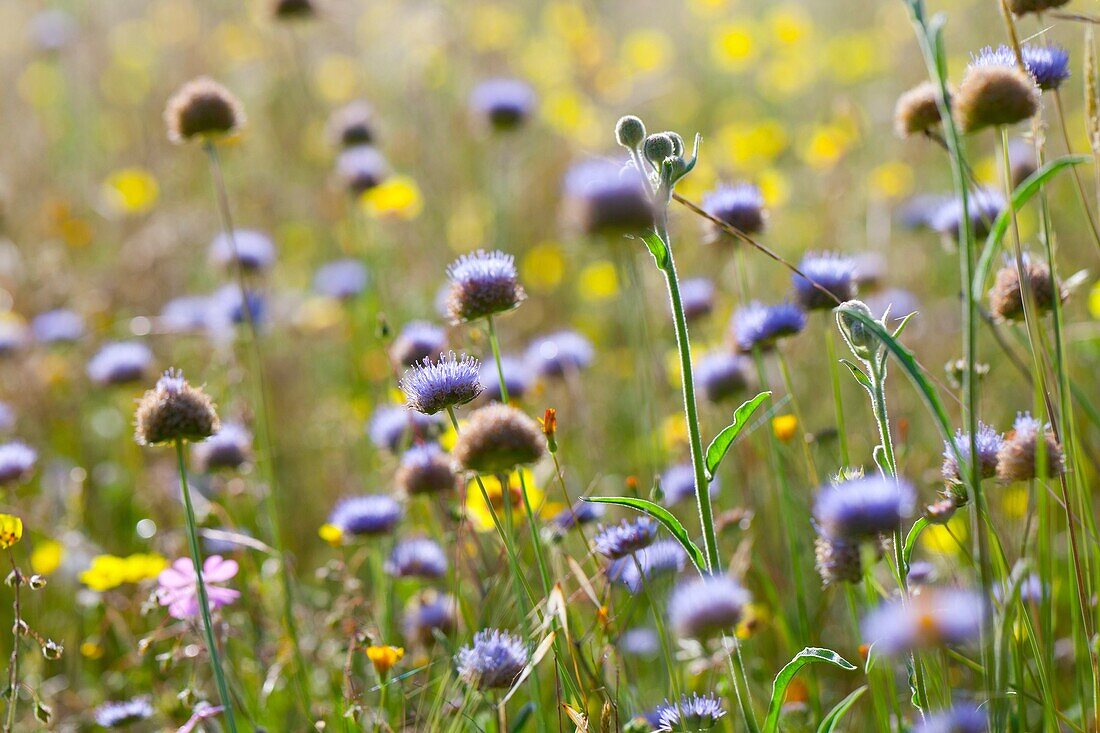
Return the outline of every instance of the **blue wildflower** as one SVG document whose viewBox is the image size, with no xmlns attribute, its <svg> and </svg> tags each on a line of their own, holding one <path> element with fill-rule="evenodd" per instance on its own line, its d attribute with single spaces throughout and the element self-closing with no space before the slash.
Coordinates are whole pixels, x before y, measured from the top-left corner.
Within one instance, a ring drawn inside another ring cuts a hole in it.
<svg viewBox="0 0 1100 733">
<path fill-rule="evenodd" d="M 524 360 L 510 355 L 504 355 L 501 360 L 501 369 L 504 375 L 504 379 L 510 399 L 522 399 L 532 386 L 532 371 Z M 480 375 L 481 382 L 484 388 L 484 393 L 490 400 L 499 401 L 503 398 L 500 386 L 500 377 L 495 361 L 484 361 L 481 366 Z"/>
<path fill-rule="evenodd" d="M 915 649 L 965 645 L 978 639 L 987 614 L 986 601 L 981 595 L 971 590 L 929 587 L 906 601 L 899 599 L 884 602 L 865 617 L 862 624 L 863 640 L 874 645 L 876 651 L 889 655 L 899 655 L 911 652 Z"/>
<path fill-rule="evenodd" d="M 749 592 L 733 579 L 724 575 L 706 575 L 682 582 L 673 592 L 668 602 L 668 616 L 670 624 L 680 637 L 704 640 L 724 632 L 732 632 L 742 618 L 746 607 L 751 599 Z"/>
<path fill-rule="evenodd" d="M 405 495 L 433 494 L 453 490 L 456 486 L 456 475 L 449 457 L 436 443 L 423 443 L 411 447 L 402 454 L 399 467 L 395 475 L 395 484 Z"/>
<path fill-rule="evenodd" d="M 354 100 L 333 112 L 328 121 L 327 126 L 329 136 L 335 145 L 341 148 L 348 148 L 363 145 L 370 145 L 376 143 L 375 117 L 373 109 L 370 104 L 362 100 Z"/>
<path fill-rule="evenodd" d="M 767 217 L 763 195 L 757 186 L 747 183 L 739 183 L 731 185 L 722 185 L 702 197 L 702 207 L 707 213 L 743 233 L 751 236 L 761 233 L 765 227 Z M 732 241 L 730 235 L 712 223 L 708 225 L 708 241 Z"/>
<path fill-rule="evenodd" d="M 1020 49 L 1024 67 L 1043 91 L 1056 89 L 1070 76 L 1069 55 L 1065 49 L 1056 45 L 1043 45 L 1023 44 Z M 1000 45 L 996 49 L 986 46 L 971 60 L 970 67 L 996 66 L 1017 67 L 1016 53 L 1006 45 Z"/>
<path fill-rule="evenodd" d="M 670 507 L 688 499 L 695 499 L 695 472 L 691 463 L 685 462 L 670 466 L 660 477 L 660 484 L 664 495 L 663 503 Z M 716 476 L 709 486 L 709 493 L 712 497 L 716 496 L 720 489 L 720 481 Z"/>
<path fill-rule="evenodd" d="M 618 639 L 618 647 L 625 655 L 650 658 L 654 657 L 660 650 L 660 644 L 659 637 L 655 629 L 648 627 L 636 627 L 623 632 Z"/>
<path fill-rule="evenodd" d="M 731 326 L 737 346 L 742 352 L 750 352 L 755 349 L 770 350 L 778 340 L 801 332 L 806 324 L 806 314 L 797 304 L 785 303 L 770 306 L 754 301 L 734 312 L 731 322 Z"/>
<path fill-rule="evenodd" d="M 330 515 L 327 523 L 337 528 L 345 535 L 359 536 L 384 534 L 393 530 L 403 513 L 401 505 L 393 498 L 387 495 L 374 494 L 348 498 L 338 503 Z"/>
<path fill-rule="evenodd" d="M 340 182 L 351 195 L 357 197 L 382 183 L 390 174 L 389 164 L 381 152 L 371 145 L 356 145 L 342 151 L 336 161 L 336 175 Z"/>
<path fill-rule="evenodd" d="M 521 639 L 505 631 L 493 629 L 485 629 L 475 634 L 472 644 L 460 649 L 455 658 L 458 674 L 463 681 L 480 689 L 506 688 L 511 686 L 522 672 L 528 661 L 528 652 L 526 646 Z"/>
<path fill-rule="evenodd" d="M 713 693 L 702 696 L 692 692 L 691 698 L 684 694 L 677 703 L 672 703 L 667 700 L 657 710 L 657 731 L 692 733 L 713 728 L 726 713 L 720 699 Z"/>
<path fill-rule="evenodd" d="M 814 515 L 823 535 L 829 538 L 853 542 L 873 539 L 882 534 L 889 534 L 896 530 L 901 522 L 912 514 L 915 502 L 915 493 L 912 485 L 903 479 L 874 475 L 833 483 L 819 490 L 814 509 Z"/>
<path fill-rule="evenodd" d="M 743 392 L 747 386 L 746 363 L 744 357 L 725 351 L 716 351 L 701 357 L 694 367 L 694 377 L 705 398 L 712 403 L 720 403 Z"/>
<path fill-rule="evenodd" d="M 1024 481 L 1036 478 L 1039 473 L 1040 441 L 1043 441 L 1042 453 L 1045 463 L 1044 476 L 1051 477 L 1061 475 L 1066 470 L 1063 450 L 1049 424 L 1043 424 L 1026 412 L 1018 414 L 1014 422 L 1012 431 L 1004 438 L 997 457 L 997 478 L 1003 482 Z"/>
<path fill-rule="evenodd" d="M 416 577 L 428 579 L 435 579 L 443 577 L 447 571 L 448 564 L 446 555 L 438 543 L 428 538 L 414 538 L 399 542 L 392 551 L 384 567 L 388 574 L 398 577 Z"/>
<path fill-rule="evenodd" d="M 275 261 L 275 248 L 270 238 L 262 232 L 249 229 L 237 229 L 232 231 L 232 238 L 223 232 L 216 236 L 210 245 L 210 257 L 217 264 L 223 266 L 239 265 L 245 272 L 260 272 L 268 269 Z"/>
<path fill-rule="evenodd" d="M 640 517 L 632 521 L 622 520 L 619 524 L 602 527 L 594 539 L 595 550 L 613 560 L 628 556 L 650 545 L 656 537 L 657 529 L 657 523 L 648 517 Z"/>
<path fill-rule="evenodd" d="M 691 322 L 701 319 L 710 314 L 714 309 L 716 289 L 713 281 L 707 278 L 699 277 L 686 279 L 680 283 L 681 298 L 686 319 Z"/>
<path fill-rule="evenodd" d="M 394 360 L 406 367 L 411 367 L 437 354 L 441 353 L 446 349 L 447 339 L 446 331 L 441 327 L 426 321 L 411 321 L 404 326 L 391 346 L 390 352 Z"/>
<path fill-rule="evenodd" d="M 617 559 L 608 568 L 608 577 L 625 585 L 631 593 L 638 593 L 642 588 L 643 584 L 658 576 L 678 574 L 686 566 L 687 556 L 682 546 L 676 540 L 666 539 L 657 541 L 630 556 Z"/>
<path fill-rule="evenodd" d="M 629 166 L 625 167 L 607 160 L 596 159 L 582 162 L 571 168 L 565 176 L 563 188 L 566 218 L 581 231 L 590 235 L 616 235 L 644 230 L 653 226 L 654 207 L 647 191 L 648 184 L 636 168 Z"/>
<path fill-rule="evenodd" d="M 465 355 L 460 358 L 451 352 L 447 355 L 441 354 L 438 361 L 432 362 L 426 359 L 406 372 L 399 385 L 407 399 L 407 405 L 410 409 L 429 415 L 470 402 L 483 392 L 479 377 L 480 361 Z"/>
<path fill-rule="evenodd" d="M 988 720 L 986 714 L 979 708 L 968 705 L 957 705 L 949 709 L 931 714 L 913 728 L 913 733 L 985 733 L 988 729 Z"/>
<path fill-rule="evenodd" d="M 997 465 L 997 456 L 1003 443 L 1003 434 L 997 432 L 991 427 L 979 421 L 976 441 L 981 478 L 990 478 L 996 475 Z M 959 465 L 956 456 L 956 449 L 964 461 L 969 461 L 970 453 L 970 435 L 958 429 L 953 440 L 955 450 L 949 442 L 944 444 L 942 475 L 946 482 L 962 482 Z"/>
<path fill-rule="evenodd" d="M 848 256 L 836 253 L 827 252 L 804 255 L 800 263 L 799 268 L 803 275 L 792 275 L 792 283 L 798 301 L 805 310 L 831 309 L 840 303 L 853 299 L 855 295 L 855 280 L 856 270 L 854 260 Z M 827 292 L 822 292 L 819 288 L 823 288 Z"/>
<path fill-rule="evenodd" d="M 988 234 L 995 220 L 1005 208 L 1005 199 L 998 191 L 988 188 L 977 188 L 968 195 L 968 208 L 972 229 L 976 237 L 983 238 Z M 962 217 L 962 204 L 958 198 L 946 198 L 941 201 L 940 208 L 932 214 L 929 220 L 929 226 L 942 235 L 957 239 L 960 230 Z"/>
<path fill-rule="evenodd" d="M 391 405 L 380 407 L 373 413 L 367 427 L 368 435 L 375 446 L 395 452 L 404 445 L 410 445 L 417 441 L 431 440 L 443 430 L 443 419 L 438 416 L 431 416 L 408 410 L 400 406 Z"/>
<path fill-rule="evenodd" d="M 124 701 L 117 701 L 107 702 L 96 708 L 93 715 L 97 726 L 105 728 L 120 728 L 149 718 L 155 713 L 148 697 L 143 696 Z"/>
<path fill-rule="evenodd" d="M 236 423 L 222 423 L 218 432 L 202 441 L 193 445 L 192 454 L 195 463 L 199 470 L 205 473 L 220 469 L 236 470 L 251 460 L 252 444 L 252 436 L 244 426 Z"/>
<path fill-rule="evenodd" d="M 314 274 L 313 283 L 314 290 L 323 295 L 340 300 L 348 300 L 360 294 L 366 289 L 369 279 L 368 270 L 363 263 L 355 259 L 348 258 L 331 261 L 319 267 Z"/>
<path fill-rule="evenodd" d="M 580 501 L 558 513 L 550 522 L 558 532 L 564 532 L 578 525 L 586 524 L 597 521 L 603 517 L 606 511 L 605 505 L 593 502 Z"/>
<path fill-rule="evenodd" d="M 0 318 L 0 356 L 8 356 L 17 352 L 27 345 L 30 334 L 24 322 L 16 317 Z"/>
<path fill-rule="evenodd" d="M 77 313 L 69 309 L 58 309 L 45 312 L 38 315 L 31 321 L 31 332 L 36 341 L 43 343 L 58 343 L 75 342 L 83 336 L 85 331 L 84 319 Z"/>
<path fill-rule="evenodd" d="M 447 312 L 452 322 L 456 324 L 467 322 L 509 311 L 519 306 L 527 296 L 519 282 L 513 256 L 497 250 L 491 251 L 478 250 L 472 253 L 461 256 L 446 269 L 450 283 L 450 289 L 447 300 Z"/>
<path fill-rule="evenodd" d="M 404 632 L 407 638 L 416 640 L 424 644 L 430 643 L 438 633 L 447 636 L 453 633 L 457 626 L 457 604 L 452 596 L 429 590 L 419 594 L 411 600 L 404 613 L 402 624 Z"/>
<path fill-rule="evenodd" d="M 37 459 L 37 454 L 34 449 L 19 441 L 0 444 L 0 487 L 26 480 L 33 472 Z"/>
<path fill-rule="evenodd" d="M 475 87 L 470 95 L 470 107 L 475 114 L 485 119 L 493 129 L 504 131 L 515 129 L 522 125 L 532 115 L 536 102 L 535 92 L 527 82 L 511 78 L 494 78 L 482 82 Z"/>
<path fill-rule="evenodd" d="M 87 374 L 92 381 L 101 385 L 115 385 L 135 382 L 144 380 L 152 365 L 153 355 L 149 348 L 140 342 L 126 341 L 105 344 L 89 361 L 86 368 Z"/>
<path fill-rule="evenodd" d="M 172 333 L 181 333 L 202 331 L 211 325 L 211 298 L 203 295 L 189 295 L 172 299 L 163 306 L 160 316 L 160 326 L 162 330 Z"/>
<path fill-rule="evenodd" d="M 561 331 L 538 338 L 531 342 L 525 353 L 525 360 L 538 375 L 544 377 L 561 377 L 578 372 L 591 364 L 594 353 L 593 347 L 586 337 L 573 331 Z"/>
</svg>

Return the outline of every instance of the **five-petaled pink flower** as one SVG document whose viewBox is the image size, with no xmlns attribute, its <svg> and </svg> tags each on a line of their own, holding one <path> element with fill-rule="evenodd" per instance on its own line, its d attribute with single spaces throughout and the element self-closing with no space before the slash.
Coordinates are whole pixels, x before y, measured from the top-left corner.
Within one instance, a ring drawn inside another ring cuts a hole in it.
<svg viewBox="0 0 1100 733">
<path fill-rule="evenodd" d="M 157 597 L 160 605 L 168 607 L 169 614 L 174 618 L 183 619 L 194 617 L 200 613 L 196 575 L 192 561 L 187 558 L 181 558 L 174 561 L 170 567 L 162 571 L 158 577 Z M 240 597 L 240 592 L 234 589 L 221 587 L 216 584 L 228 582 L 238 573 L 238 563 L 232 560 L 227 560 L 218 555 L 213 555 L 204 560 L 202 576 L 205 583 L 210 609 L 214 610 L 235 602 Z"/>
</svg>

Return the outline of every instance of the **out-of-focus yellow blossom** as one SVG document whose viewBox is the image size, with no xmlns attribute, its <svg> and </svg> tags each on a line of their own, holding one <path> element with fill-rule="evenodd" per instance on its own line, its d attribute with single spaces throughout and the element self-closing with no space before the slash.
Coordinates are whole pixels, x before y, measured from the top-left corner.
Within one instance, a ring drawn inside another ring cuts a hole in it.
<svg viewBox="0 0 1100 733">
<path fill-rule="evenodd" d="M 213 39 L 215 47 L 219 49 L 224 58 L 235 64 L 239 64 L 263 58 L 265 45 L 249 24 L 223 22 L 215 28 Z"/>
<path fill-rule="evenodd" d="M 753 28 L 744 24 L 725 24 L 716 28 L 712 35 L 711 46 L 713 59 L 720 68 L 730 71 L 740 71 L 748 67 L 758 54 L 758 50 Z"/>
<path fill-rule="evenodd" d="M 440 446 L 444 451 L 448 452 L 452 451 L 457 441 L 457 433 L 452 425 L 448 422 L 447 426 L 440 436 L 438 441 Z M 465 424 L 465 420 L 459 420 L 460 429 Z"/>
<path fill-rule="evenodd" d="M 483 4 L 479 3 L 470 8 L 471 17 L 470 28 L 470 42 L 477 51 L 503 50 L 513 47 L 522 40 L 522 18 L 515 10 L 499 3 Z"/>
<path fill-rule="evenodd" d="M 1088 298 L 1088 306 L 1090 314 L 1094 319 L 1100 320 L 1100 282 L 1096 282 L 1090 290 Z"/>
<path fill-rule="evenodd" d="M 929 525 L 922 532 L 920 536 L 920 543 L 928 552 L 948 556 L 956 556 L 962 553 L 961 544 L 964 548 L 968 535 L 967 519 L 961 514 L 957 514 L 945 525 Z"/>
<path fill-rule="evenodd" d="M 44 540 L 35 543 L 30 559 L 31 568 L 34 573 L 42 575 L 52 574 L 61 564 L 64 554 L 63 544 L 54 540 Z"/>
<path fill-rule="evenodd" d="M 534 292 L 549 292 L 554 290 L 561 282 L 565 272 L 565 259 L 563 255 L 561 246 L 555 242 L 542 242 L 532 247 L 523 257 L 521 262 L 522 280 L 526 288 Z"/>
<path fill-rule="evenodd" d="M 471 194 L 451 204 L 451 213 L 447 222 L 448 243 L 453 251 L 463 253 L 471 251 L 476 243 L 484 241 L 493 217 L 490 201 L 481 196 Z"/>
<path fill-rule="evenodd" d="M 367 646 L 366 653 L 368 658 L 372 663 L 379 676 L 384 679 L 392 668 L 403 658 L 405 653 L 404 648 L 387 645 L 377 646 Z"/>
<path fill-rule="evenodd" d="M 71 373 L 71 365 L 63 354 L 48 354 L 36 363 L 36 371 L 42 382 L 51 386 L 57 386 L 67 381 Z"/>
<path fill-rule="evenodd" d="M 816 81 L 819 67 L 817 59 L 808 55 L 791 52 L 787 52 L 770 58 L 763 64 L 757 77 L 757 88 L 761 95 L 770 100 L 781 100 L 798 94 L 810 88 Z"/>
<path fill-rule="evenodd" d="M 619 291 L 618 277 L 614 264 L 609 261 L 597 261 L 586 266 L 579 274 L 577 286 L 579 296 L 584 300 L 591 302 L 606 300 L 615 297 Z"/>
<path fill-rule="evenodd" d="M 392 365 L 386 353 L 380 349 L 371 349 L 364 353 L 359 361 L 360 368 L 364 377 L 370 380 L 381 380 L 389 377 L 392 371 Z"/>
<path fill-rule="evenodd" d="M 112 589 L 127 583 L 135 583 L 154 578 L 169 565 L 167 560 L 158 554 L 150 553 L 139 553 L 124 557 L 109 555 L 102 555 L 94 557 L 89 568 L 80 574 L 79 579 L 90 589 L 101 592 Z"/>
<path fill-rule="evenodd" d="M 796 416 L 792 414 L 785 414 L 774 417 L 772 421 L 772 425 L 775 436 L 781 441 L 786 442 L 792 439 L 796 434 L 798 426 L 798 422 Z"/>
<path fill-rule="evenodd" d="M 415 219 L 423 210 L 423 200 L 420 189 L 414 179 L 408 176 L 400 175 L 388 178 L 380 184 L 364 192 L 361 198 L 361 202 L 367 214 L 373 218 L 394 218 L 408 220 Z"/>
<path fill-rule="evenodd" d="M 132 167 L 118 170 L 110 174 L 105 180 L 102 187 L 103 199 L 108 208 L 117 213 L 131 215 L 145 213 L 156 203 L 159 193 L 159 188 L 156 180 L 150 172 L 142 168 Z"/>
<path fill-rule="evenodd" d="M 765 605 L 752 603 L 746 608 L 742 619 L 736 629 L 736 634 L 738 638 L 743 639 L 747 638 L 764 623 L 770 621 L 771 615 Z"/>
<path fill-rule="evenodd" d="M 572 90 L 560 89 L 547 95 L 542 108 L 543 117 L 553 129 L 563 134 L 584 138 L 588 140 L 592 138 L 593 129 L 599 126 L 598 117 L 589 103 Z"/>
<path fill-rule="evenodd" d="M 766 203 L 770 207 L 777 208 L 783 206 L 790 197 L 790 185 L 787 179 L 779 170 L 769 169 L 758 174 L 756 182 Z"/>
<path fill-rule="evenodd" d="M 299 307 L 296 320 L 297 325 L 307 332 L 319 332 L 331 328 L 343 320 L 345 313 L 338 300 L 328 297 L 319 296 L 306 299 Z"/>
<path fill-rule="evenodd" d="M 837 124 L 831 124 L 813 128 L 807 137 L 807 141 L 802 151 L 802 158 L 810 166 L 820 169 L 828 169 L 837 163 L 847 150 L 851 142 L 851 138 L 848 132 Z"/>
<path fill-rule="evenodd" d="M 42 61 L 35 61 L 30 63 L 24 68 L 17 81 L 17 89 L 20 95 L 27 103 L 36 108 L 41 109 L 57 106 L 65 93 L 65 80 L 60 66 Z"/>
<path fill-rule="evenodd" d="M 133 70 L 146 70 L 155 65 L 159 50 L 153 37 L 153 30 L 146 20 L 125 20 L 112 27 L 109 34 L 109 43 L 113 62 L 121 68 Z"/>
<path fill-rule="evenodd" d="M 881 197 L 894 199 L 903 197 L 909 194 L 913 185 L 913 172 L 911 167 L 902 161 L 891 161 L 877 166 L 871 171 L 869 179 L 871 189 L 874 194 Z"/>
<path fill-rule="evenodd" d="M 0 549 L 8 549 L 18 542 L 22 538 L 23 532 L 23 524 L 21 518 L 13 515 L 5 514 L 0 514 Z"/>
<path fill-rule="evenodd" d="M 323 57 L 318 64 L 315 73 L 315 80 L 318 93 L 327 101 L 331 103 L 340 103 L 350 101 L 358 93 L 358 82 L 361 72 L 360 64 L 354 59 L 348 56 L 339 54 L 330 54 Z"/>
<path fill-rule="evenodd" d="M 780 46 L 796 46 L 808 40 L 812 32 L 812 22 L 802 7 L 791 4 L 787 4 L 774 9 L 769 15 L 767 21 L 776 44 Z"/>
<path fill-rule="evenodd" d="M 1028 492 L 1026 488 L 1020 487 L 1010 487 L 1003 492 L 1001 496 L 1001 507 L 1007 516 L 1018 519 L 1023 519 L 1026 515 L 1029 502 Z"/>
<path fill-rule="evenodd" d="M 716 16 L 724 10 L 731 4 L 731 0 L 690 0 L 690 7 L 693 12 L 702 17 L 708 18 Z"/>
<path fill-rule="evenodd" d="M 343 535 L 341 528 L 325 522 L 318 530 L 318 534 L 321 539 L 333 546 L 338 546 L 342 543 Z"/>
<path fill-rule="evenodd" d="M 101 658 L 104 654 L 104 648 L 98 643 L 91 641 L 85 641 L 79 647 L 81 655 L 87 659 L 94 660 Z"/>
<path fill-rule="evenodd" d="M 494 529 L 492 515 L 486 503 L 476 480 L 470 480 L 466 488 L 465 512 L 475 530 L 481 532 L 485 532 Z M 522 501 L 522 489 L 519 472 L 513 471 L 508 475 L 509 497 L 513 521 L 520 521 L 526 514 Z M 533 473 L 528 469 L 522 468 L 523 482 L 526 487 L 527 497 L 533 512 L 540 513 L 545 497 L 544 493 L 536 484 Z M 505 505 L 501 482 L 494 475 L 481 477 L 490 501 L 495 509 L 498 517 L 504 520 L 501 516 Z"/>
<path fill-rule="evenodd" d="M 686 423 L 682 413 L 675 413 L 668 416 L 662 421 L 661 430 L 661 441 L 666 450 L 672 452 L 688 444 L 688 432 Z"/>
<path fill-rule="evenodd" d="M 543 12 L 543 21 L 549 31 L 568 40 L 575 41 L 584 40 L 591 32 L 591 28 L 586 11 L 582 4 L 573 0 L 554 0 L 546 5 Z"/>
<path fill-rule="evenodd" d="M 754 122 L 735 122 L 722 127 L 717 134 L 718 146 L 731 157 L 731 162 L 739 168 L 758 168 L 767 165 L 785 150 L 788 144 L 788 136 L 782 124 L 778 120 L 767 119 Z"/>
<path fill-rule="evenodd" d="M 983 185 L 994 186 L 1000 185 L 1000 179 L 1001 173 L 998 161 L 992 156 L 984 156 L 973 164 L 974 177 Z"/>
<path fill-rule="evenodd" d="M 641 29 L 631 33 L 624 39 L 621 53 L 624 63 L 634 70 L 641 72 L 652 72 L 666 67 L 672 57 L 674 50 L 671 40 L 666 33 L 655 29 Z"/>
<path fill-rule="evenodd" d="M 883 70 L 883 60 L 887 55 L 881 52 L 874 36 L 866 32 L 856 32 L 830 37 L 825 49 L 825 57 L 831 76 L 843 83 L 854 83 L 871 77 Z"/>
</svg>

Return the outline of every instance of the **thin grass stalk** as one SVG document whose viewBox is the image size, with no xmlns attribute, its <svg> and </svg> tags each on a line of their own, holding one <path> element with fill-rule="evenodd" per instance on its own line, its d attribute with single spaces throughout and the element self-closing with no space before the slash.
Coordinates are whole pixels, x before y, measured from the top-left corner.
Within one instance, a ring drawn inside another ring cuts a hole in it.
<svg viewBox="0 0 1100 733">
<path fill-rule="evenodd" d="M 4 733 L 11 733 L 14 729 L 18 698 L 19 652 L 19 645 L 22 634 L 21 595 L 22 577 L 15 562 L 14 555 L 9 549 L 8 555 L 12 570 L 14 581 L 12 585 L 13 593 L 13 605 L 12 650 L 9 661 L 8 690 L 9 701 L 6 722 L 4 726 Z"/>
<path fill-rule="evenodd" d="M 838 440 L 840 455 L 840 467 L 848 467 L 850 459 L 843 404 L 836 346 L 832 328 L 826 315 L 826 323 L 825 334 L 827 357 L 829 364 L 830 379 L 837 425 Z"/>
<path fill-rule="evenodd" d="M 226 727 L 230 733 L 236 733 L 236 726 L 233 709 L 233 701 L 229 693 L 212 624 L 208 597 L 203 572 L 203 561 L 197 535 L 196 522 L 187 475 L 185 457 L 185 448 L 182 440 L 176 438 L 175 445 L 177 464 L 185 510 L 185 527 L 189 550 L 195 572 L 202 626 L 209 656 L 222 706 Z"/>
</svg>

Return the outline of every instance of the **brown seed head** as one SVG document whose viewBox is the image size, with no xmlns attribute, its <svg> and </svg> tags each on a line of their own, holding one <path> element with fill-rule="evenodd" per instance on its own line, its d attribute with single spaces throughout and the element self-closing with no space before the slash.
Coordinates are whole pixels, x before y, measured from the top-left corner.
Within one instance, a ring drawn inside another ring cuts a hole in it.
<svg viewBox="0 0 1100 733">
<path fill-rule="evenodd" d="M 164 114 L 169 140 L 175 143 L 183 143 L 195 138 L 209 139 L 235 133 L 245 125 L 245 114 L 242 106 L 235 96 L 219 83 L 207 77 L 200 77 L 185 84 L 169 99 Z"/>
<path fill-rule="evenodd" d="M 1013 263 L 1002 268 L 997 272 L 994 283 L 989 294 L 991 311 L 997 320 L 1003 322 L 1017 321 L 1023 318 L 1023 297 L 1017 265 Z M 1025 257 L 1024 268 L 1036 306 L 1041 312 L 1052 310 L 1057 289 L 1047 264 Z"/>
<path fill-rule="evenodd" d="M 468 422 L 458 437 L 452 454 L 464 468 L 483 474 L 493 474 L 514 469 L 517 465 L 530 464 L 540 459 L 545 451 L 545 440 L 537 422 L 516 408 L 498 402 L 478 409 L 472 413 Z"/>
<path fill-rule="evenodd" d="M 926 81 L 901 94 L 897 101 L 895 109 L 895 132 L 901 139 L 927 132 L 941 123 L 941 116 L 937 103 L 938 89 L 932 82 Z"/>
<path fill-rule="evenodd" d="M 191 442 L 200 441 L 214 434 L 221 427 L 213 404 L 209 397 L 199 388 L 192 387 L 183 377 L 182 372 L 169 370 L 162 376 L 153 389 L 147 391 L 139 402 L 135 417 L 135 439 L 139 445 L 156 445 L 174 442 L 180 440 Z"/>
<path fill-rule="evenodd" d="M 1015 67 L 990 65 L 970 67 L 964 76 L 954 100 L 958 121 L 963 132 L 976 132 L 986 127 L 1014 124 L 1029 119 L 1038 111 L 1039 91 L 1032 77 Z"/>
</svg>

